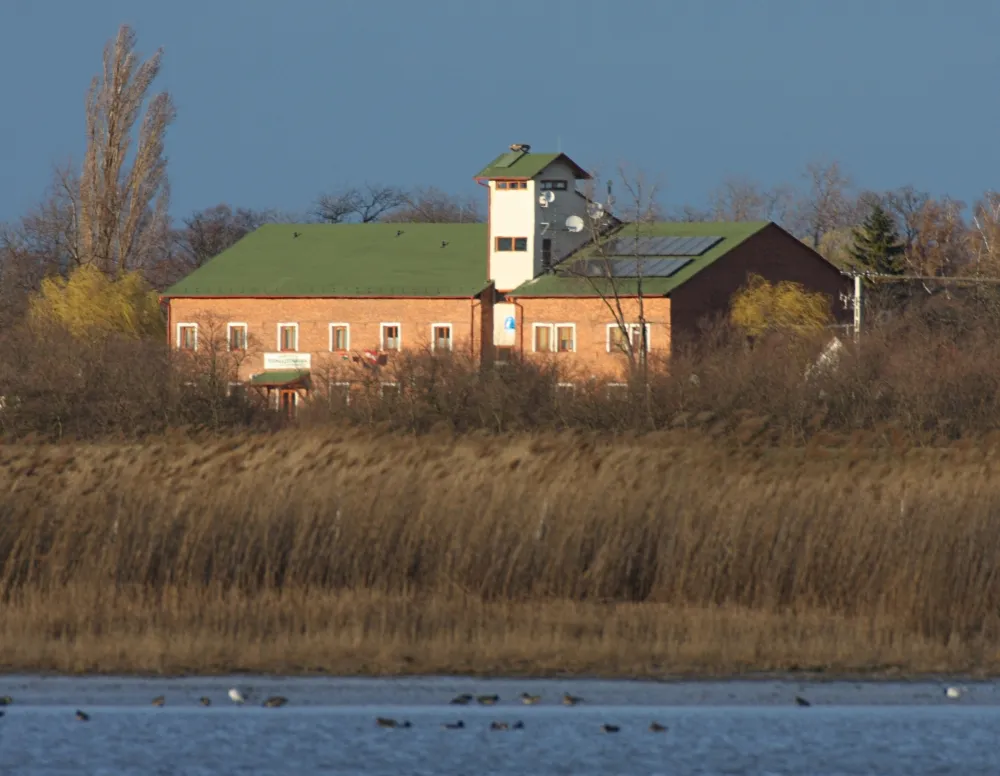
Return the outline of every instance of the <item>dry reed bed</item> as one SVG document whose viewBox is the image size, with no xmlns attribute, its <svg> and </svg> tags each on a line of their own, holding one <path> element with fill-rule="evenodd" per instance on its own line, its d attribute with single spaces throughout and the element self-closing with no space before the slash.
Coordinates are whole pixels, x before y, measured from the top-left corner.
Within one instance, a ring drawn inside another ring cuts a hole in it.
<svg viewBox="0 0 1000 776">
<path fill-rule="evenodd" d="M 0 447 L 0 662 L 14 670 L 109 671 L 256 671 L 586 673 L 629 675 L 801 670 L 854 671 L 994 670 L 999 664 L 1000 566 L 1000 456 L 988 445 L 944 449 L 806 448 L 736 448 L 682 431 L 615 438 L 581 434 L 410 437 L 285 431 L 266 436 L 155 439 L 142 444 Z"/>
</svg>

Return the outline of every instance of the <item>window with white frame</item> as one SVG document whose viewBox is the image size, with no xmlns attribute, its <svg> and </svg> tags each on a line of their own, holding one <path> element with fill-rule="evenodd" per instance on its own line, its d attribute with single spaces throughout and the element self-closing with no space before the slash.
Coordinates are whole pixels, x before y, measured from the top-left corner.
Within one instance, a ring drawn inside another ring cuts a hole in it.
<svg viewBox="0 0 1000 776">
<path fill-rule="evenodd" d="M 401 350 L 401 325 L 398 323 L 382 323 L 380 327 L 380 350 L 387 351 L 397 351 Z"/>
<path fill-rule="evenodd" d="M 388 397 L 395 397 L 400 395 L 400 384 L 397 382 L 382 382 L 380 385 L 380 393 L 383 398 Z"/>
<path fill-rule="evenodd" d="M 576 384 L 569 382 L 560 382 L 556 384 L 557 393 L 561 395 L 571 395 L 575 392 L 576 388 Z"/>
<path fill-rule="evenodd" d="M 227 335 L 228 347 L 230 351 L 246 351 L 248 339 L 248 326 L 244 323 L 229 323 L 227 326 Z"/>
<path fill-rule="evenodd" d="M 278 350 L 282 352 L 294 352 L 298 350 L 298 323 L 278 323 L 277 330 Z"/>
<path fill-rule="evenodd" d="M 345 405 L 350 405 L 350 392 L 351 386 L 350 382 L 337 381 L 330 384 L 330 397 L 331 403 L 341 403 Z"/>
<path fill-rule="evenodd" d="M 639 352 L 642 348 L 642 326 L 638 323 L 628 323 L 623 326 L 617 323 L 607 324 L 607 338 L 606 342 L 607 352 L 621 352 L 626 353 L 630 352 L 629 341 L 631 341 L 631 352 Z M 647 322 L 645 326 L 645 346 L 647 353 L 650 348 L 650 326 Z"/>
<path fill-rule="evenodd" d="M 452 351 L 452 324 L 448 323 L 434 323 L 431 327 L 431 343 L 432 351 Z"/>
<path fill-rule="evenodd" d="M 331 352 L 346 351 L 350 350 L 350 328 L 348 323 L 330 323 L 330 342 L 329 347 Z"/>
<path fill-rule="evenodd" d="M 177 326 L 177 348 L 181 350 L 193 351 L 197 349 L 198 333 L 198 325 L 195 323 L 179 323 Z"/>
<path fill-rule="evenodd" d="M 619 382 L 608 382 L 606 385 L 606 394 L 609 399 L 623 399 L 628 397 L 629 387 L 627 383 Z"/>
<path fill-rule="evenodd" d="M 575 352 L 576 346 L 576 325 L 572 323 L 535 323 L 532 327 L 532 333 L 533 351 L 546 353 Z"/>
</svg>

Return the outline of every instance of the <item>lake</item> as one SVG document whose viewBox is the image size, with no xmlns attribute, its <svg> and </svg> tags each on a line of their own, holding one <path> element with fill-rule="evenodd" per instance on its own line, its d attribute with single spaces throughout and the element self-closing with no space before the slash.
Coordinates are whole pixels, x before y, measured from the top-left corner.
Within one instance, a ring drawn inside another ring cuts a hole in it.
<svg viewBox="0 0 1000 776">
<path fill-rule="evenodd" d="M 0 676 L 0 694 L 14 698 L 0 721 L 0 772 L 7 774 L 79 774 L 115 776 L 126 774 L 362 774 L 374 776 L 471 773 L 593 776 L 673 774 L 906 774 L 996 773 L 1000 767 L 996 733 L 1000 728 L 1000 682 L 950 682 L 963 690 L 959 699 L 945 697 L 946 682 L 823 682 L 731 681 L 653 682 L 566 680 L 257 678 L 248 677 L 151 679 Z M 500 695 L 496 706 L 455 706 L 448 701 L 460 693 Z M 374 724 L 377 715 L 412 722 L 409 728 L 384 729 Z M 226 697 L 231 686 L 252 694 L 250 702 L 239 707 Z M 261 700 L 275 693 L 289 698 L 282 708 L 261 708 Z M 490 731 L 492 721 L 525 724 L 521 730 Z M 522 691 L 543 696 L 539 704 L 525 707 L 518 698 Z M 566 707 L 559 702 L 564 691 L 584 698 L 578 706 Z M 667 726 L 666 732 L 649 732 L 653 720 Z M 157 695 L 167 696 L 162 708 L 149 703 Z M 618 733 L 603 733 L 604 723 L 620 726 Z M 74 719 L 78 708 L 90 716 L 89 722 Z M 464 730 L 441 728 L 462 719 Z M 809 707 L 795 705 L 797 694 L 811 702 Z M 201 695 L 211 698 L 211 707 L 198 705 Z"/>
</svg>

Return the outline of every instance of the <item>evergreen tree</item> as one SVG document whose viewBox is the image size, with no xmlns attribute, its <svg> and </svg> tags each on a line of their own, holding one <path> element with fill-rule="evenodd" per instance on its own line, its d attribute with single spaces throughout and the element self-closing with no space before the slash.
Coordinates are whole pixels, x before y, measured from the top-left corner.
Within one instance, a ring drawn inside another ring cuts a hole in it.
<svg viewBox="0 0 1000 776">
<path fill-rule="evenodd" d="M 865 267 L 879 274 L 898 275 L 903 273 L 903 255 L 905 249 L 901 241 L 892 217 L 880 204 L 875 203 L 859 229 L 853 230 L 854 243 L 850 251 L 852 257 Z"/>
</svg>

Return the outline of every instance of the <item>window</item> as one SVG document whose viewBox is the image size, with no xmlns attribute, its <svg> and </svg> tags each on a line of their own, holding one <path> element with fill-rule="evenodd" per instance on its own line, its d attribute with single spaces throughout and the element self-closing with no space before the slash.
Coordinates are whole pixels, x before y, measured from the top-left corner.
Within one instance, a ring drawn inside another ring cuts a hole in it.
<svg viewBox="0 0 1000 776">
<path fill-rule="evenodd" d="M 227 327 L 227 334 L 228 346 L 230 351 L 245 351 L 247 348 L 248 334 L 247 324 L 243 323 L 229 323 Z"/>
<path fill-rule="evenodd" d="M 432 351 L 448 351 L 452 350 L 452 325 L 449 323 L 436 323 L 432 325 L 432 338 L 431 343 L 432 347 Z"/>
<path fill-rule="evenodd" d="M 496 183 L 496 189 L 508 191 L 515 190 L 527 190 L 527 181 L 518 181 L 498 180 Z"/>
<path fill-rule="evenodd" d="M 551 269 L 552 265 L 552 240 L 549 238 L 542 238 L 542 254 L 541 258 L 543 269 Z"/>
<path fill-rule="evenodd" d="M 298 350 L 298 323 L 278 323 L 278 350 L 282 352 L 294 352 Z"/>
<path fill-rule="evenodd" d="M 496 251 L 501 252 L 516 251 L 523 252 L 528 250 L 528 239 L 525 237 L 497 237 L 495 240 L 495 247 Z"/>
<path fill-rule="evenodd" d="M 629 387 L 627 383 L 617 382 L 610 382 L 606 384 L 607 397 L 610 399 L 623 399 L 628 398 L 628 391 Z"/>
<path fill-rule="evenodd" d="M 544 190 L 563 191 L 567 190 L 568 185 L 566 180 L 542 180 L 540 183 L 540 189 Z"/>
<path fill-rule="evenodd" d="M 607 324 L 607 352 L 629 352 L 628 342 L 625 337 L 625 333 L 619 323 Z M 639 351 L 642 346 L 641 328 L 639 323 L 625 324 L 632 346 L 632 351 Z M 646 323 L 646 352 L 650 350 L 650 325 Z"/>
<path fill-rule="evenodd" d="M 533 352 L 552 352 L 553 328 L 551 324 L 533 324 Z"/>
<path fill-rule="evenodd" d="M 342 404 L 346 406 L 350 404 L 350 382 L 334 382 L 330 384 L 329 398 L 331 405 Z"/>
<path fill-rule="evenodd" d="M 345 323 L 330 323 L 330 351 L 346 351 L 350 349 L 350 342 L 349 325 Z"/>
<path fill-rule="evenodd" d="M 575 352 L 575 324 L 569 323 L 552 324 L 548 323 L 535 323 L 533 327 L 533 352 Z"/>
<path fill-rule="evenodd" d="M 197 324 L 191 323 L 180 323 L 177 327 L 177 348 L 181 350 L 186 350 L 193 351 L 197 349 L 197 340 L 198 328 Z"/>
<path fill-rule="evenodd" d="M 557 352 L 575 352 L 575 324 L 558 324 L 555 329 L 556 333 L 556 348 Z"/>
<path fill-rule="evenodd" d="M 575 391 L 576 387 L 574 383 L 564 382 L 559 382 L 556 386 L 557 394 L 562 395 L 572 395 Z"/>
<path fill-rule="evenodd" d="M 393 350 L 397 351 L 401 350 L 401 328 L 399 323 L 382 323 L 380 333 L 380 350 L 387 351 Z"/>
<path fill-rule="evenodd" d="M 400 395 L 400 386 L 398 382 L 383 382 L 380 386 L 380 394 L 383 398 L 388 397 L 395 397 Z"/>
</svg>

